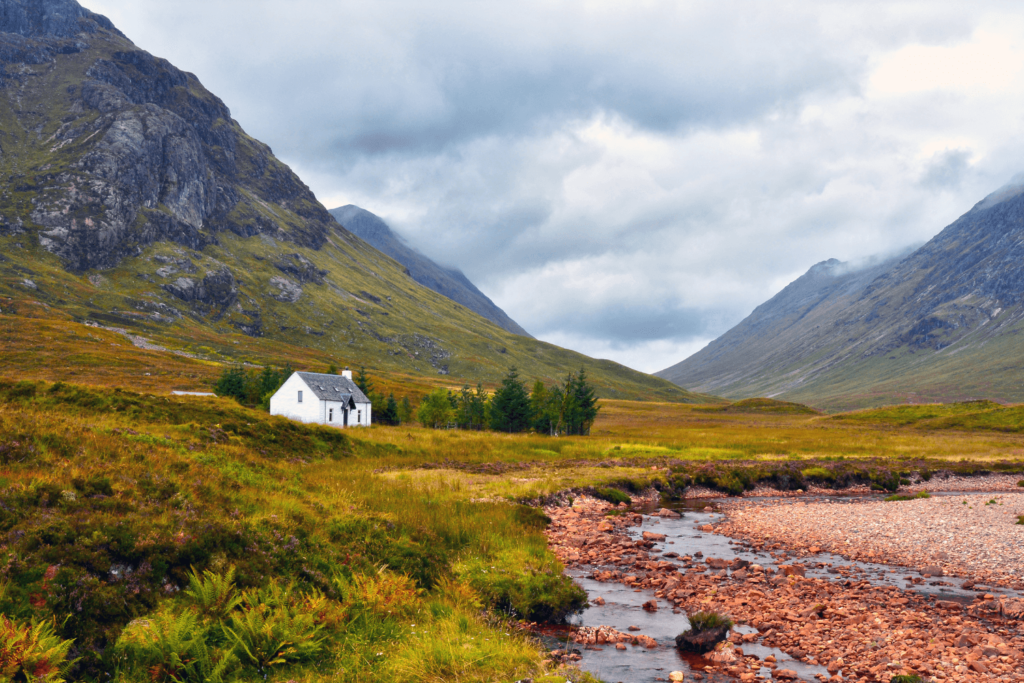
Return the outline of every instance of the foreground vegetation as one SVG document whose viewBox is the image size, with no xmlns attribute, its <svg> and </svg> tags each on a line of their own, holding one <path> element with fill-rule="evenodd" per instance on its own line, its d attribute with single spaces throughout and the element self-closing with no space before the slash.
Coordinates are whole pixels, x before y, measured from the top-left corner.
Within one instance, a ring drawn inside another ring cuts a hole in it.
<svg viewBox="0 0 1024 683">
<path fill-rule="evenodd" d="M 735 494 L 763 482 L 782 488 L 870 483 L 891 490 L 906 476 L 1024 470 L 1016 407 L 919 407 L 923 420 L 906 421 L 905 409 L 827 417 L 792 406 L 757 402 L 730 410 L 668 403 L 603 401 L 589 436 L 562 437 L 399 426 L 343 431 L 290 422 L 222 398 L 180 397 L 61 383 L 0 381 L 0 558 L 1 670 L 14 677 L 138 680 L 218 680 L 457 681 L 512 680 L 544 673 L 542 649 L 513 624 L 518 620 L 557 621 L 583 606 L 585 598 L 547 549 L 542 531 L 548 522 L 535 503 L 588 491 L 619 502 L 651 486 L 669 500 L 696 484 Z"/>
<path fill-rule="evenodd" d="M 0 384 L 0 521 L 5 541 L 1 611 L 20 634 L 51 623 L 60 639 L 68 639 L 76 677 L 204 681 L 213 675 L 311 680 L 489 680 L 497 676 L 538 673 L 537 647 L 503 622 L 513 618 L 556 620 L 583 605 L 583 593 L 561 575 L 561 567 L 545 548 L 542 515 L 528 507 L 469 502 L 444 482 L 414 486 L 373 475 L 394 449 L 353 439 L 339 430 L 295 424 L 222 399 L 174 398 L 68 385 L 24 382 Z M 196 602 L 195 577 L 232 586 L 240 602 L 224 596 L 218 616 Z M 252 640 L 274 632 L 297 649 L 291 654 Z"/>
</svg>

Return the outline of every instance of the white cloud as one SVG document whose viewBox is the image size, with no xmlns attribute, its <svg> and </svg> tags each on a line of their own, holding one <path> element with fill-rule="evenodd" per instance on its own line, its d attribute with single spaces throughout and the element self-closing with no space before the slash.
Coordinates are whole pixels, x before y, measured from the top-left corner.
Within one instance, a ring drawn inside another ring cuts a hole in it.
<svg viewBox="0 0 1024 683">
<path fill-rule="evenodd" d="M 1016 39 L 1020 30 L 1019 26 L 975 31 L 970 40 L 953 45 L 908 45 L 885 55 L 879 61 L 879 65 L 868 80 L 868 92 L 874 96 L 897 96 L 933 90 L 943 90 L 969 94 L 980 92 L 1004 93 L 1019 83 L 1024 50 Z"/>
</svg>

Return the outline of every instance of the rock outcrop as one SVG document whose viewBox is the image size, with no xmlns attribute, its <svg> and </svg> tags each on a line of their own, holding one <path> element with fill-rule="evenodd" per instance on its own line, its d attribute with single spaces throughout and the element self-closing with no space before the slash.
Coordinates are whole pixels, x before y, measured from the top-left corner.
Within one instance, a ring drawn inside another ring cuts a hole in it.
<svg viewBox="0 0 1024 683">
<path fill-rule="evenodd" d="M 195 77 L 136 47 L 105 19 L 68 0 L 4 0 L 0 5 L 0 88 L 38 89 L 31 66 L 45 66 L 72 81 L 52 105 L 62 124 L 45 143 L 51 153 L 59 153 L 59 160 L 21 175 L 13 200 L 0 209 L 3 225 L 12 226 L 24 216 L 40 227 L 38 241 L 74 271 L 111 267 L 156 241 L 172 241 L 197 251 L 218 241 L 217 234 L 226 230 L 242 236 L 264 234 L 317 250 L 338 226 L 305 185 L 263 145 L 245 134 L 222 101 L 207 91 Z M 14 133 L 4 139 L 5 150 L 39 142 L 30 133 L 22 137 Z M 40 131 L 47 122 L 35 111 L 30 127 Z M 76 76 L 82 63 L 89 66 Z"/>
</svg>

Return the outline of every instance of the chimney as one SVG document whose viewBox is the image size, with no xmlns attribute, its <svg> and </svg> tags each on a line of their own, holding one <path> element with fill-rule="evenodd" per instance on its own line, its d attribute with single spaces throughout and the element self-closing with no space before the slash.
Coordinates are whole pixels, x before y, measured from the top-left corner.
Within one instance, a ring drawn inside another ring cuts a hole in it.
<svg viewBox="0 0 1024 683">
<path fill-rule="evenodd" d="M 346 379 L 352 380 L 352 374 L 351 370 L 347 367 L 342 371 L 341 376 L 344 378 L 348 378 Z"/>
</svg>

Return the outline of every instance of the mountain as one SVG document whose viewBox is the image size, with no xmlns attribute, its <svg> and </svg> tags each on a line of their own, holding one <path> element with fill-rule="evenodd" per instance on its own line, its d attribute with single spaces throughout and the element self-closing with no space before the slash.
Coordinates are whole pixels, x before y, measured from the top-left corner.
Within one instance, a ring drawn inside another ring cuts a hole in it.
<svg viewBox="0 0 1024 683">
<path fill-rule="evenodd" d="M 906 255 L 856 268 L 833 259 L 818 264 L 700 352 L 656 374 L 697 391 L 710 392 L 731 398 L 770 396 L 831 408 L 849 408 L 893 402 L 985 398 L 1015 402 L 1024 401 L 1024 335 L 1024 185 L 1012 184 L 985 198 L 926 244 Z"/>
<path fill-rule="evenodd" d="M 442 267 L 408 245 L 378 216 L 357 206 L 351 204 L 330 210 L 331 215 L 348 230 L 406 267 L 411 277 L 420 284 L 464 306 L 508 331 L 518 335 L 531 336 L 485 295 L 458 269 Z"/>
<path fill-rule="evenodd" d="M 44 317 L 124 330 L 136 342 L 205 360 L 260 363 L 296 360 L 306 366 L 310 357 L 399 376 L 445 377 L 447 384 L 495 382 L 514 364 L 524 378 L 554 381 L 583 366 L 603 396 L 700 401 L 667 381 L 509 332 L 412 280 L 403 266 L 340 226 L 299 178 L 262 143 L 246 134 L 224 103 L 191 75 L 135 46 L 106 19 L 69 0 L 0 0 L 0 315 Z M 43 368 L 59 380 L 67 367 L 96 361 L 96 355 L 61 355 L 61 367 Z M 50 336 L 29 340 L 41 353 L 52 353 Z M 81 325 L 73 336 L 91 344 Z M 33 328 L 11 324 L 14 331 Z"/>
</svg>

